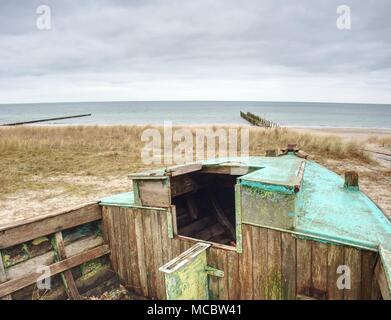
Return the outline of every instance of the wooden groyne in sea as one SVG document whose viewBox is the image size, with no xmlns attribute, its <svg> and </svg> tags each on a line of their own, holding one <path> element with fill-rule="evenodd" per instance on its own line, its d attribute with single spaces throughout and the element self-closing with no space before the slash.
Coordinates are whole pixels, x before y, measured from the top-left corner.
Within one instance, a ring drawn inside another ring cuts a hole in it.
<svg viewBox="0 0 391 320">
<path fill-rule="evenodd" d="M 281 127 L 276 123 L 274 122 L 260 117 L 250 112 L 246 112 L 240 111 L 240 116 L 247 121 L 253 125 L 268 128 L 274 128 Z"/>
<path fill-rule="evenodd" d="M 19 122 L 10 123 L 2 124 L 0 126 L 15 126 L 20 125 L 37 123 L 51 121 L 69 119 L 74 118 L 87 117 L 92 115 L 90 114 L 78 114 L 80 115 L 65 116 L 52 118 L 48 118 L 44 119 L 34 120 Z"/>
</svg>

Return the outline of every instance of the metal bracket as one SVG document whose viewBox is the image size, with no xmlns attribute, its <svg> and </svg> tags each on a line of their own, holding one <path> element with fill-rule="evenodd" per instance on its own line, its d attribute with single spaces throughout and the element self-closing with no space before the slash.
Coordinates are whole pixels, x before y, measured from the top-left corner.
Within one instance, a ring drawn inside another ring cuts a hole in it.
<svg viewBox="0 0 391 320">
<path fill-rule="evenodd" d="M 222 270 L 220 270 L 210 266 L 206 266 L 205 269 L 206 273 L 211 276 L 222 277 L 224 277 L 224 271 Z"/>
</svg>

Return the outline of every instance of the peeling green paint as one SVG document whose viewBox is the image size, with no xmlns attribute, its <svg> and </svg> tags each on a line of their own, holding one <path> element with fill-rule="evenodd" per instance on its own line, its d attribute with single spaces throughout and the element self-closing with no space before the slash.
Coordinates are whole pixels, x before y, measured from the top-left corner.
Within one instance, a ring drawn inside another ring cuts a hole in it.
<svg viewBox="0 0 391 320">
<path fill-rule="evenodd" d="M 172 239 L 174 238 L 174 233 L 173 222 L 173 218 L 171 210 L 167 210 L 167 225 L 168 237 Z"/>
<path fill-rule="evenodd" d="M 217 269 L 211 266 L 206 266 L 205 269 L 206 273 L 211 276 L 220 277 L 224 277 L 224 271 L 222 270 Z"/>
<path fill-rule="evenodd" d="M 235 210 L 236 230 L 236 250 L 239 254 L 243 252 L 242 239 L 242 221 L 241 194 L 241 188 L 240 184 L 236 184 L 235 187 Z"/>
<path fill-rule="evenodd" d="M 202 252 L 193 253 L 190 251 L 200 245 L 199 243 L 194 246 L 179 256 L 178 258 L 182 258 L 179 263 L 180 264 L 175 265 L 175 259 L 159 269 L 159 270 L 164 272 L 166 285 L 166 295 L 168 300 L 205 300 L 209 299 L 208 284 L 207 263 L 206 248 L 205 244 L 200 244 L 205 247 Z"/>
<path fill-rule="evenodd" d="M 259 194 L 267 194 L 268 191 L 270 195 L 271 194 L 280 193 L 289 194 L 295 194 L 294 189 L 294 187 L 285 186 L 281 185 L 273 185 L 260 182 L 256 181 L 252 181 L 244 180 L 241 179 L 241 185 L 252 189 L 252 192 Z"/>
<path fill-rule="evenodd" d="M 44 242 L 49 241 L 48 237 L 44 236 L 45 237 L 40 237 L 33 240 L 32 239 L 32 244 L 34 245 L 38 245 Z"/>
</svg>

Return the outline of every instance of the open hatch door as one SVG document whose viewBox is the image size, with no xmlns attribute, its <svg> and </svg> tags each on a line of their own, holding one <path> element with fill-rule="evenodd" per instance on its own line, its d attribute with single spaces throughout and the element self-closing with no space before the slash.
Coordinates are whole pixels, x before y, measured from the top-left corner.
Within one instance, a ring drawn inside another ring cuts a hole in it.
<svg viewBox="0 0 391 320">
<path fill-rule="evenodd" d="M 166 296 L 168 300 L 209 300 L 208 275 L 223 277 L 225 272 L 216 269 L 207 265 L 207 259 L 206 250 L 212 245 L 200 242 L 159 268 L 159 270 L 165 273 Z"/>
</svg>

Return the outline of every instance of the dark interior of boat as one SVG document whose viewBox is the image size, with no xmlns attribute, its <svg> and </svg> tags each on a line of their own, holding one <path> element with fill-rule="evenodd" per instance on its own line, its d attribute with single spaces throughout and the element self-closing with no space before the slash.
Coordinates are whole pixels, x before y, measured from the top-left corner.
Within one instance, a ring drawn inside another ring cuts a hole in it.
<svg viewBox="0 0 391 320">
<path fill-rule="evenodd" d="M 225 174 L 204 173 L 194 173 L 190 176 L 196 182 L 197 188 L 173 198 L 172 202 L 176 207 L 176 215 L 177 231 L 178 235 L 221 244 L 235 246 L 236 237 L 235 230 L 235 190 L 236 176 Z"/>
</svg>

